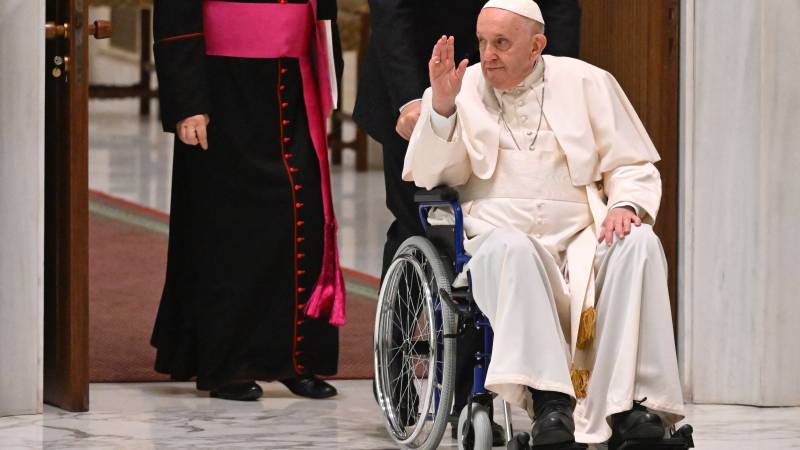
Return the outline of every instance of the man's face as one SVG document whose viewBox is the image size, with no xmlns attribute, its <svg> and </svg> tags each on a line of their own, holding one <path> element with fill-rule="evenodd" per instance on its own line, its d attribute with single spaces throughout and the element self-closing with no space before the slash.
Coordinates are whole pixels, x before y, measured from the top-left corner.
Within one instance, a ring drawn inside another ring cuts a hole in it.
<svg viewBox="0 0 800 450">
<path fill-rule="evenodd" d="M 482 70 L 485 78 L 493 88 L 503 90 L 511 89 L 521 83 L 530 73 L 535 62 L 546 44 L 546 40 L 543 35 L 538 33 L 537 25 L 533 21 L 512 12 L 497 8 L 485 8 L 480 13 L 477 24 L 477 36 L 479 41 Z"/>
</svg>

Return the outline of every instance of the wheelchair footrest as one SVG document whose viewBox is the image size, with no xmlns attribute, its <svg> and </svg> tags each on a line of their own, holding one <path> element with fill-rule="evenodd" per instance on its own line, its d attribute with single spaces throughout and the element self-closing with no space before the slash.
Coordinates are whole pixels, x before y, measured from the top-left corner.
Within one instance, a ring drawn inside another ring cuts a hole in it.
<svg viewBox="0 0 800 450">
<path fill-rule="evenodd" d="M 572 442 L 573 443 L 555 444 L 550 445 L 534 446 L 530 448 L 533 450 L 586 450 L 589 445 Z"/>
<path fill-rule="evenodd" d="M 587 444 L 574 443 L 576 442 L 530 447 L 530 435 L 524 432 L 515 434 L 513 439 L 507 444 L 507 450 L 584 450 L 588 448 Z"/>
<path fill-rule="evenodd" d="M 685 450 L 690 448 L 683 439 L 670 438 L 659 441 L 635 441 L 637 440 L 628 441 L 615 448 L 617 450 Z M 609 450 L 612 448 L 609 445 Z"/>
<path fill-rule="evenodd" d="M 693 431 L 691 425 L 684 425 L 668 438 L 663 439 L 659 441 L 642 441 L 634 440 L 626 441 L 620 444 L 609 443 L 609 450 L 686 450 L 690 448 L 694 448 L 694 444 L 692 435 Z"/>
</svg>

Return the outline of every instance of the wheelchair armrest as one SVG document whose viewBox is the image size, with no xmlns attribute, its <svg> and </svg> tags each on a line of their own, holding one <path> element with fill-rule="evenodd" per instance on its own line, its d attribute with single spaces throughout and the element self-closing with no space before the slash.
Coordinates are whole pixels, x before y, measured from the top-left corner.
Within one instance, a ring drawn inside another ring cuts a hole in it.
<svg viewBox="0 0 800 450">
<path fill-rule="evenodd" d="M 463 246 L 464 227 L 463 226 L 463 215 L 459 201 L 459 195 L 457 190 L 448 186 L 438 186 L 430 190 L 418 190 L 414 196 L 414 200 L 417 204 L 420 221 L 427 235 L 431 236 L 431 227 L 428 221 L 428 213 L 433 207 L 449 206 L 452 210 L 454 218 L 454 224 L 447 224 L 448 233 L 454 233 L 454 252 L 448 252 L 453 261 L 457 273 L 463 270 L 464 265 L 470 259 L 466 255 Z"/>
<path fill-rule="evenodd" d="M 448 203 L 458 202 L 459 198 L 459 195 L 457 190 L 451 187 L 442 185 L 444 186 L 438 186 L 433 189 L 429 190 L 420 189 L 415 193 L 414 198 L 415 203 L 422 204 L 427 203 L 450 202 Z"/>
</svg>

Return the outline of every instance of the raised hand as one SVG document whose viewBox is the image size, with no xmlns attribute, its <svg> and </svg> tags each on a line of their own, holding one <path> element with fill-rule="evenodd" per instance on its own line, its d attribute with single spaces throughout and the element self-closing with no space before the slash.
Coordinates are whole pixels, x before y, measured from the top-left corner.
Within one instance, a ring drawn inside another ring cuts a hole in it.
<svg viewBox="0 0 800 450">
<path fill-rule="evenodd" d="M 435 111 L 442 116 L 449 117 L 455 112 L 455 98 L 460 91 L 464 74 L 468 64 L 468 59 L 463 59 L 456 67 L 454 56 L 454 37 L 442 36 L 435 44 L 429 64 L 429 74 L 432 91 L 432 105 Z"/>
</svg>

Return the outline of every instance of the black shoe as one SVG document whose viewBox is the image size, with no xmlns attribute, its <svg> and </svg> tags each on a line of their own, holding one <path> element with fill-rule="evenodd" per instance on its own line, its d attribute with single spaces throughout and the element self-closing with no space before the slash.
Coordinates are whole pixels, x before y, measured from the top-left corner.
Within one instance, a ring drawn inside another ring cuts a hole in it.
<svg viewBox="0 0 800 450">
<path fill-rule="evenodd" d="M 399 418 L 397 418 L 402 426 L 406 427 L 410 427 L 416 425 L 418 413 L 417 409 L 417 405 L 415 402 L 410 408 L 402 404 L 398 409 Z"/>
<path fill-rule="evenodd" d="M 391 395 L 392 404 L 397 406 L 396 412 L 398 416 L 397 418 L 402 426 L 407 427 L 416 426 L 419 414 L 419 395 L 417 391 L 413 386 L 413 379 L 408 376 L 404 376 L 399 379 L 400 383 L 394 385 Z M 406 397 L 402 397 L 404 393 Z"/>
<path fill-rule="evenodd" d="M 574 424 L 572 399 L 567 395 L 559 392 L 543 391 L 531 389 L 534 401 L 534 422 L 531 433 L 534 448 L 546 445 L 569 443 L 574 442 Z"/>
<path fill-rule="evenodd" d="M 665 428 L 661 419 L 658 415 L 650 412 L 642 404 L 646 398 L 641 401 L 634 401 L 634 405 L 631 410 L 612 415 L 610 421 L 612 432 L 612 436 L 611 441 L 618 442 L 622 442 L 630 440 L 655 440 L 663 438 L 665 434 Z"/>
<path fill-rule="evenodd" d="M 504 446 L 507 444 L 506 439 L 505 429 L 501 425 L 496 423 L 493 418 L 491 422 L 492 434 L 492 443 L 493 447 Z"/>
<path fill-rule="evenodd" d="M 305 398 L 320 399 L 329 398 L 338 394 L 337 390 L 330 384 L 312 375 L 303 375 L 298 377 L 278 380 L 283 384 L 294 394 Z"/>
<path fill-rule="evenodd" d="M 261 388 L 257 383 L 251 381 L 249 382 L 239 382 L 226 384 L 210 391 L 210 397 L 218 398 L 222 399 L 240 401 L 254 401 L 258 399 L 262 396 L 263 392 Z"/>
</svg>

